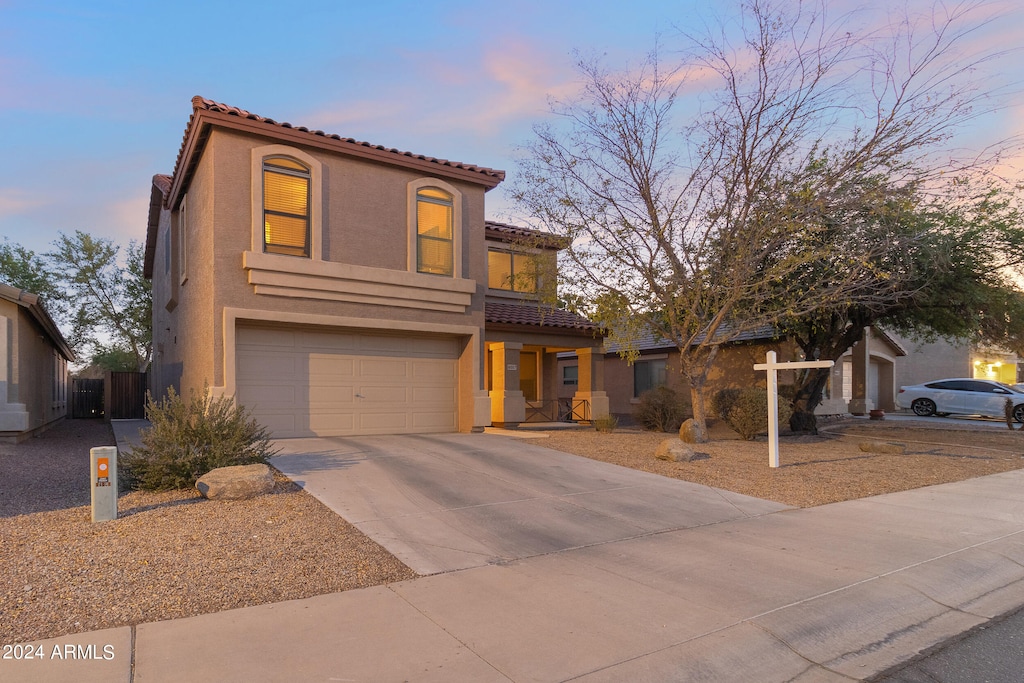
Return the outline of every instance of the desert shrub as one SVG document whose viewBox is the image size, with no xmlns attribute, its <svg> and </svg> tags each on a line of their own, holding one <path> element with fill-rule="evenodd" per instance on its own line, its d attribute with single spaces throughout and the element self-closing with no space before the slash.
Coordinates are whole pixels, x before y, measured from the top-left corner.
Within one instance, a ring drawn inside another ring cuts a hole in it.
<svg viewBox="0 0 1024 683">
<path fill-rule="evenodd" d="M 767 391 L 762 388 L 751 387 L 740 391 L 725 418 L 730 427 L 746 440 L 751 440 L 759 434 L 766 431 L 768 415 L 768 402 Z M 778 416 L 780 425 L 787 423 L 792 413 L 791 405 L 789 400 L 778 397 Z"/>
<path fill-rule="evenodd" d="M 612 433 L 618 427 L 618 419 L 613 415 L 609 415 L 604 417 L 594 419 L 592 422 L 596 430 L 601 433 Z"/>
<path fill-rule="evenodd" d="M 633 419 L 646 429 L 653 431 L 671 432 L 677 431 L 684 420 L 689 417 L 690 409 L 689 402 L 680 396 L 672 389 L 666 386 L 660 386 L 642 394 L 633 412 Z"/>
<path fill-rule="evenodd" d="M 712 413 L 719 418 L 726 419 L 742 390 L 738 388 L 726 388 L 718 391 L 712 395 L 710 408 Z"/>
<path fill-rule="evenodd" d="M 129 487 L 150 490 L 166 490 L 193 487 L 198 478 L 217 467 L 264 463 L 273 455 L 267 430 L 251 418 L 250 412 L 227 397 L 211 398 L 206 387 L 200 396 L 193 390 L 187 402 L 171 388 L 159 403 L 147 395 L 146 415 L 152 426 L 141 433 L 141 443 L 119 459 L 120 475 Z"/>
</svg>

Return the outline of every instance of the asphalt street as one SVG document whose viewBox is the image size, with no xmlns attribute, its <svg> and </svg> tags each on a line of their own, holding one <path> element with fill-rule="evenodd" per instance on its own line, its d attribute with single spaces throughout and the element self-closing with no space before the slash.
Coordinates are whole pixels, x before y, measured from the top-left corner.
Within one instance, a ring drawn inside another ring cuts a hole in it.
<svg viewBox="0 0 1024 683">
<path fill-rule="evenodd" d="M 1020 610 L 1003 619 L 980 626 L 910 665 L 877 679 L 877 683 L 1018 683 L 1024 679 L 1024 610 Z"/>
</svg>

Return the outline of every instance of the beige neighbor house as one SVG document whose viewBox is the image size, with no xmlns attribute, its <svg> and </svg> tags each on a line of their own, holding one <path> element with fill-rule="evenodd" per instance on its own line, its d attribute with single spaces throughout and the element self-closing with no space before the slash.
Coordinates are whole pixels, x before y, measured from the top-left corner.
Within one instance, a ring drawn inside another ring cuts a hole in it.
<svg viewBox="0 0 1024 683">
<path fill-rule="evenodd" d="M 4 284 L 0 284 L 0 347 L 3 353 L 3 362 L 0 366 L 0 440 L 17 442 L 46 429 L 67 415 L 68 402 L 68 362 L 76 359 L 74 354 L 36 295 Z"/>
<path fill-rule="evenodd" d="M 533 231 L 484 221 L 485 193 L 503 180 L 503 171 L 399 151 L 265 118 L 196 96 L 173 175 L 153 178 L 144 273 L 153 280 L 155 356 L 151 371 L 151 390 L 161 396 L 172 386 L 181 394 L 202 390 L 233 397 L 278 437 L 353 435 L 471 431 L 493 424 L 515 425 L 527 418 L 527 405 L 555 399 L 555 353 L 570 349 L 589 360 L 576 394 L 594 417 L 607 410 L 601 379 L 601 340 L 592 323 L 537 303 L 545 283 L 523 277 L 543 270 L 528 264 L 553 258 L 560 244 Z"/>
<path fill-rule="evenodd" d="M 865 338 L 853 346 L 836 362 L 824 391 L 822 401 L 815 411 L 817 415 L 864 414 L 875 408 L 891 411 L 895 409 L 897 359 L 908 353 L 894 336 L 879 329 L 865 327 Z M 605 364 L 605 383 L 611 414 L 627 419 L 633 412 L 642 393 L 659 386 L 668 386 L 689 399 L 689 388 L 680 372 L 678 350 L 674 344 L 654 334 L 648 334 L 634 341 L 639 357 L 631 363 L 620 356 L 617 345 L 609 344 Z M 709 401 L 720 388 L 766 387 L 766 373 L 752 369 L 755 363 L 764 363 L 767 351 L 774 350 L 780 360 L 804 360 L 800 348 L 790 341 L 779 339 L 772 328 L 766 327 L 743 334 L 721 348 L 707 379 L 704 396 Z M 576 374 L 576 358 L 564 353 L 559 362 L 563 391 L 571 390 Z M 779 373 L 779 385 L 793 384 L 793 371 L 783 371 Z"/>
<path fill-rule="evenodd" d="M 606 345 L 604 379 L 610 413 L 627 422 L 635 409 L 642 394 L 659 386 L 668 386 L 689 401 L 689 386 L 680 370 L 678 349 L 673 343 L 651 332 L 633 341 L 638 357 L 631 362 L 621 356 L 617 345 L 610 343 Z M 793 343 L 778 339 L 773 329 L 765 328 L 739 335 L 737 339 L 721 347 L 715 362 L 709 373 L 704 395 L 707 401 L 720 389 L 753 386 L 766 386 L 766 373 L 753 370 L 753 364 L 765 362 L 766 351 L 775 350 L 780 360 L 796 359 L 799 350 Z M 559 361 L 559 372 L 563 397 L 573 390 L 578 375 L 577 358 L 570 354 L 563 354 Z M 778 377 L 781 384 L 793 383 L 791 372 L 781 372 Z"/>
</svg>

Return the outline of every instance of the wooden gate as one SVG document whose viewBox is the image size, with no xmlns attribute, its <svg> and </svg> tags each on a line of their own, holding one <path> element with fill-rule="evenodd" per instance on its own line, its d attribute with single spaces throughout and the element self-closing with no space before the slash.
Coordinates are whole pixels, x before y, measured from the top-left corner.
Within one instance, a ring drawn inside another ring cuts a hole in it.
<svg viewBox="0 0 1024 683">
<path fill-rule="evenodd" d="M 73 419 L 96 418 L 104 417 L 104 379 L 89 379 L 73 378 L 72 383 L 70 413 L 69 417 Z"/>
<path fill-rule="evenodd" d="M 105 398 L 105 416 L 107 420 L 116 419 L 145 419 L 145 403 L 147 387 L 147 374 L 136 372 L 110 372 L 106 375 Z"/>
</svg>

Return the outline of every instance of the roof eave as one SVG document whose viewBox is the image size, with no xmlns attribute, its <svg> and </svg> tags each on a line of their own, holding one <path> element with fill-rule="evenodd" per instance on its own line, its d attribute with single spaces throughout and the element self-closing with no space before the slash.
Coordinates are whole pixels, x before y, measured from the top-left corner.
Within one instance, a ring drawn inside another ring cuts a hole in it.
<svg viewBox="0 0 1024 683">
<path fill-rule="evenodd" d="M 492 189 L 504 180 L 504 171 L 494 171 L 490 173 L 447 165 L 430 159 L 337 138 L 315 131 L 303 130 L 274 123 L 244 118 L 228 113 L 199 108 L 194 110 L 187 133 L 167 202 L 168 208 L 174 209 L 180 201 L 180 197 L 190 181 L 195 165 L 209 135 L 210 128 L 215 126 L 285 142 L 300 146 L 311 147 L 399 167 L 414 169 L 435 176 L 440 176 L 484 186 L 485 191 Z"/>
</svg>

